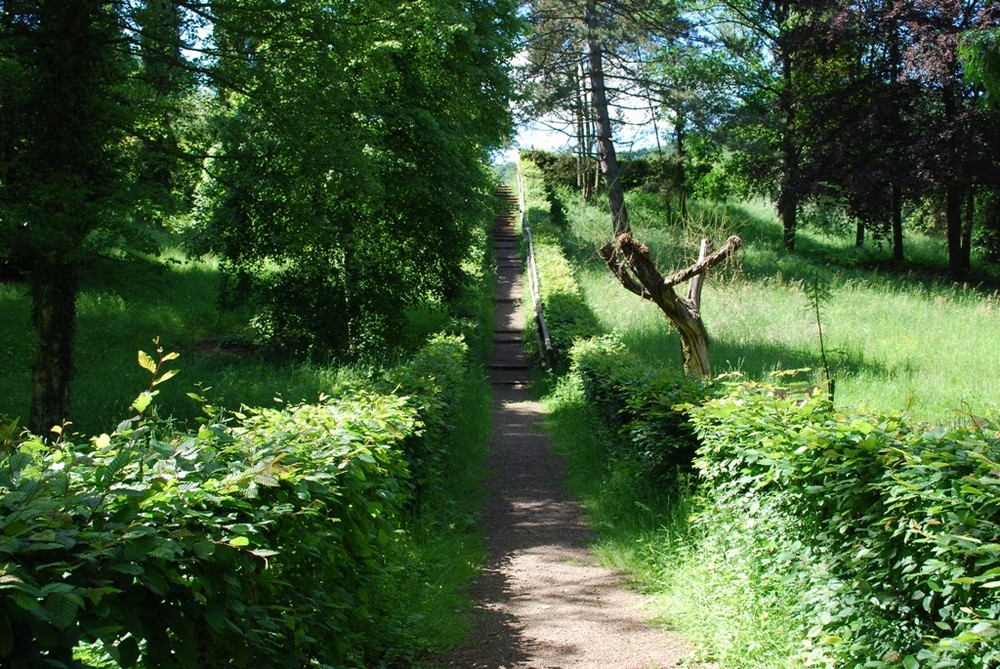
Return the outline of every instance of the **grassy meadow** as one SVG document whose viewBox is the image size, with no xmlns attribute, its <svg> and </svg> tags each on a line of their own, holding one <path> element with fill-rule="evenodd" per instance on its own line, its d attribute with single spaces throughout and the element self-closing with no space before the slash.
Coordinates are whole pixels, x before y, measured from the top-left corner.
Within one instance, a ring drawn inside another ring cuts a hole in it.
<svg viewBox="0 0 1000 669">
<path fill-rule="evenodd" d="M 714 372 L 763 381 L 774 371 L 809 368 L 798 377 L 813 384 L 821 380 L 820 324 L 839 409 L 861 406 L 878 411 L 907 410 L 920 422 L 969 425 L 968 414 L 996 417 L 1000 406 L 1000 284 L 985 271 L 963 284 L 946 279 L 943 241 L 914 233 L 906 238 L 908 266 L 902 270 L 891 267 L 889 248 L 855 248 L 850 230 L 840 235 L 807 226 L 799 232 L 797 253 L 787 254 L 781 247 L 781 231 L 770 206 L 756 202 L 717 207 L 692 206 L 693 219 L 684 225 L 668 220 L 653 196 L 634 192 L 627 195 L 634 236 L 650 247 L 664 276 L 693 262 L 703 235 L 719 243 L 732 233 L 740 235 L 745 244 L 733 259 L 712 271 L 703 289 L 703 314 L 711 339 Z M 825 563 L 789 537 L 796 520 L 776 517 L 765 531 L 755 525 L 768 515 L 741 513 L 715 499 L 695 472 L 683 471 L 667 482 L 643 479 L 639 428 L 609 424 L 603 402 L 586 394 L 581 373 L 545 375 L 541 390 L 554 447 L 566 457 L 568 482 L 599 536 L 593 547 L 601 562 L 624 572 L 636 587 L 650 596 L 649 614 L 654 624 L 678 632 L 694 648 L 686 666 L 726 669 L 795 669 L 824 649 L 818 621 L 802 613 L 818 591 L 804 584 L 826 581 Z M 558 190 L 562 245 L 572 267 L 583 301 L 572 310 L 576 321 L 601 332 L 614 332 L 645 367 L 681 370 L 680 339 L 655 306 L 623 290 L 596 252 L 609 239 L 610 217 L 605 203 L 587 205 L 574 193 Z M 901 656 L 869 655 L 866 667 L 900 666 Z M 529 209 L 548 210 L 536 183 Z M 823 606 L 838 601 L 832 590 L 821 597 Z M 907 656 L 904 666 L 926 666 Z"/>
<path fill-rule="evenodd" d="M 979 276 L 976 283 L 955 283 L 943 278 L 932 266 L 944 267 L 943 242 L 914 234 L 906 239 L 910 269 L 901 273 L 888 265 L 888 248 L 854 248 L 852 239 L 809 228 L 801 229 L 796 254 L 785 254 L 780 245 L 780 230 L 771 208 L 759 202 L 724 208 L 693 208 L 693 221 L 685 225 L 668 222 L 652 195 L 631 192 L 627 198 L 635 237 L 652 248 L 664 275 L 693 261 L 703 234 L 719 243 L 732 233 L 742 236 L 745 246 L 725 265 L 713 271 L 704 285 L 702 308 L 711 339 L 714 373 L 738 372 L 761 379 L 771 371 L 810 368 L 816 381 L 822 361 L 813 291 L 820 288 L 820 320 L 827 358 L 836 384 L 836 403 L 882 410 L 908 409 L 929 422 L 948 422 L 962 418 L 960 412 L 991 415 L 1000 405 L 1000 291 L 987 275 Z M 680 340 L 655 306 L 623 291 L 595 252 L 608 238 L 609 216 L 602 207 L 589 206 L 576 195 L 563 191 L 560 196 L 567 214 L 566 240 L 587 302 L 604 331 L 617 331 L 630 348 L 653 366 L 681 367 Z"/>
<path fill-rule="evenodd" d="M 167 247 L 159 257 L 136 258 L 125 261 L 101 261 L 86 270 L 77 306 L 78 317 L 75 342 L 75 368 L 71 401 L 73 430 L 89 435 L 108 431 L 127 415 L 129 405 L 149 383 L 148 373 L 137 365 L 137 350 L 153 353 L 155 337 L 166 350 L 181 354 L 173 364 L 181 373 L 158 388 L 160 414 L 188 422 L 201 414 L 201 405 L 187 396 L 191 391 L 206 398 L 210 404 L 231 409 L 247 406 L 274 406 L 277 398 L 288 402 L 312 401 L 342 380 L 367 374 L 373 367 L 391 364 L 394 356 L 382 354 L 378 361 L 357 360 L 347 363 L 320 354 L 309 360 L 291 360 L 274 351 L 266 352 L 253 346 L 252 311 L 240 305 L 220 306 L 220 271 L 213 259 L 188 259 L 177 249 Z M 19 282 L 0 282 L 0 383 L 0 415 L 25 422 L 30 402 L 30 366 L 35 345 L 27 285 Z M 417 346 L 430 334 L 449 325 L 449 313 L 432 307 L 410 313 L 410 330 L 400 334 L 400 360 L 407 349 Z M 476 300 L 474 296 L 461 304 L 467 321 L 484 318 Z M 474 275 L 481 272 L 481 258 L 465 267 Z M 482 343 L 470 338 L 470 346 L 482 355 Z"/>
</svg>

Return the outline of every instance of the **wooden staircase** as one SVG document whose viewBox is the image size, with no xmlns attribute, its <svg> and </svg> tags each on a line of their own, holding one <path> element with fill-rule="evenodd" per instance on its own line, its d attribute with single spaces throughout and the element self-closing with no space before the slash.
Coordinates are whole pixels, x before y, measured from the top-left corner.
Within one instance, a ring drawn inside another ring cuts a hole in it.
<svg viewBox="0 0 1000 669">
<path fill-rule="evenodd" d="M 494 304 L 493 346 L 489 366 L 491 382 L 496 386 L 526 387 L 530 380 L 530 364 L 523 351 L 525 323 L 520 303 L 523 290 L 523 268 L 516 225 L 519 215 L 518 199 L 509 187 L 503 186 L 496 192 L 503 208 L 496 217 L 492 232 L 492 242 L 497 264 L 497 277 Z"/>
</svg>

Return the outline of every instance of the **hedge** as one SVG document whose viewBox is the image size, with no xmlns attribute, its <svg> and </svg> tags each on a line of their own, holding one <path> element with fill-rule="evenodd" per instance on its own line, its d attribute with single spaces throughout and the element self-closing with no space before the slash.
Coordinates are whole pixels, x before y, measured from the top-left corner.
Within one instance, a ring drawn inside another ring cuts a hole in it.
<svg viewBox="0 0 1000 669">
<path fill-rule="evenodd" d="M 121 667 L 216 667 L 255 664 L 271 667 L 364 666 L 366 632 L 379 621 L 379 612 L 371 605 L 373 592 L 393 571 L 384 556 L 416 487 L 410 469 L 428 486 L 440 468 L 449 397 L 456 397 L 465 370 L 463 342 L 439 336 L 408 366 L 383 380 L 408 394 L 346 387 L 316 403 L 273 409 L 251 409 L 203 424 L 196 434 L 176 433 L 152 411 L 153 392 L 139 395 L 134 416 L 109 433 L 81 442 L 64 439 L 52 445 L 30 435 L 0 454 L 0 661 L 11 668 L 89 666 L 80 644 L 97 644 Z"/>
<path fill-rule="evenodd" d="M 572 351 L 572 372 L 579 378 L 585 397 L 615 436 L 608 448 L 608 475 L 632 477 L 636 497 L 671 486 L 677 471 L 693 472 L 697 487 L 694 541 L 732 530 L 749 535 L 727 549 L 749 552 L 726 557 L 753 572 L 752 581 L 800 594 L 790 615 L 800 626 L 802 664 L 827 667 L 981 668 L 1000 665 L 1000 431 L 977 418 L 971 427 L 947 428 L 918 424 L 905 414 L 872 414 L 859 409 L 834 409 L 825 394 L 810 396 L 789 388 L 779 373 L 774 383 L 703 381 L 644 367 L 613 335 L 577 342 Z"/>
<path fill-rule="evenodd" d="M 785 525 L 785 545 L 803 547 L 817 565 L 772 562 L 773 570 L 800 569 L 810 582 L 799 613 L 807 624 L 806 647 L 813 664 L 855 667 L 997 667 L 1000 656 L 1000 432 L 984 425 L 952 429 L 915 424 L 904 414 L 869 414 L 859 410 L 834 410 L 824 397 L 792 399 L 771 385 L 737 384 L 723 397 L 688 408 L 701 443 L 698 465 L 707 495 L 722 507 L 738 507 L 751 518 L 767 500 L 796 520 Z"/>
</svg>

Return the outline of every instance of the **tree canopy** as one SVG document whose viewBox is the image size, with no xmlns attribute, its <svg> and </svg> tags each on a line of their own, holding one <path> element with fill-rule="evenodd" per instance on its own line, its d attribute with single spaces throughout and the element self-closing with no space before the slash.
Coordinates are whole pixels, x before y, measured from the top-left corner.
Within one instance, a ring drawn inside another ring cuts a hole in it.
<svg viewBox="0 0 1000 669">
<path fill-rule="evenodd" d="M 68 416 L 75 306 L 81 271 L 90 259 L 109 250 L 150 250 L 151 232 L 181 217 L 194 220 L 190 244 L 197 252 L 219 254 L 229 279 L 230 295 L 259 305 L 255 323 L 261 337 L 292 352 L 370 349 L 386 339 L 406 307 L 449 298 L 461 280 L 460 261 L 467 254 L 474 222 L 488 209 L 491 180 L 486 167 L 488 152 L 506 143 L 512 131 L 509 66 L 519 25 L 514 2 L 304 0 L 292 3 L 275 0 L 116 0 L 5 0 L 0 3 L 0 225 L 0 259 L 24 275 L 32 291 L 38 340 L 31 428 L 43 432 Z"/>
</svg>

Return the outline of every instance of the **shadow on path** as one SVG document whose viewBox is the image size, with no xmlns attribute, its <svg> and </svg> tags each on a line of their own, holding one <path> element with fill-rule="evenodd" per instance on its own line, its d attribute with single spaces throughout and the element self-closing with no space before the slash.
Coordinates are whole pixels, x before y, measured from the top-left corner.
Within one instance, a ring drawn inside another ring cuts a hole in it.
<svg viewBox="0 0 1000 669">
<path fill-rule="evenodd" d="M 547 436 L 542 432 L 543 410 L 527 393 L 530 366 L 519 343 L 525 326 L 518 304 L 521 290 L 519 275 L 520 259 L 509 240 L 513 238 L 512 217 L 499 217 L 493 232 L 498 261 L 494 352 L 490 365 L 494 396 L 494 424 L 491 441 L 491 474 L 481 524 L 489 548 L 487 566 L 469 593 L 476 601 L 474 632 L 467 642 L 439 661 L 439 666 L 469 669 L 645 669 L 674 667 L 686 650 L 670 634 L 644 626 L 639 597 L 624 587 L 613 572 L 596 566 L 586 546 L 593 537 L 579 505 L 566 491 L 561 460 L 550 452 Z"/>
</svg>

